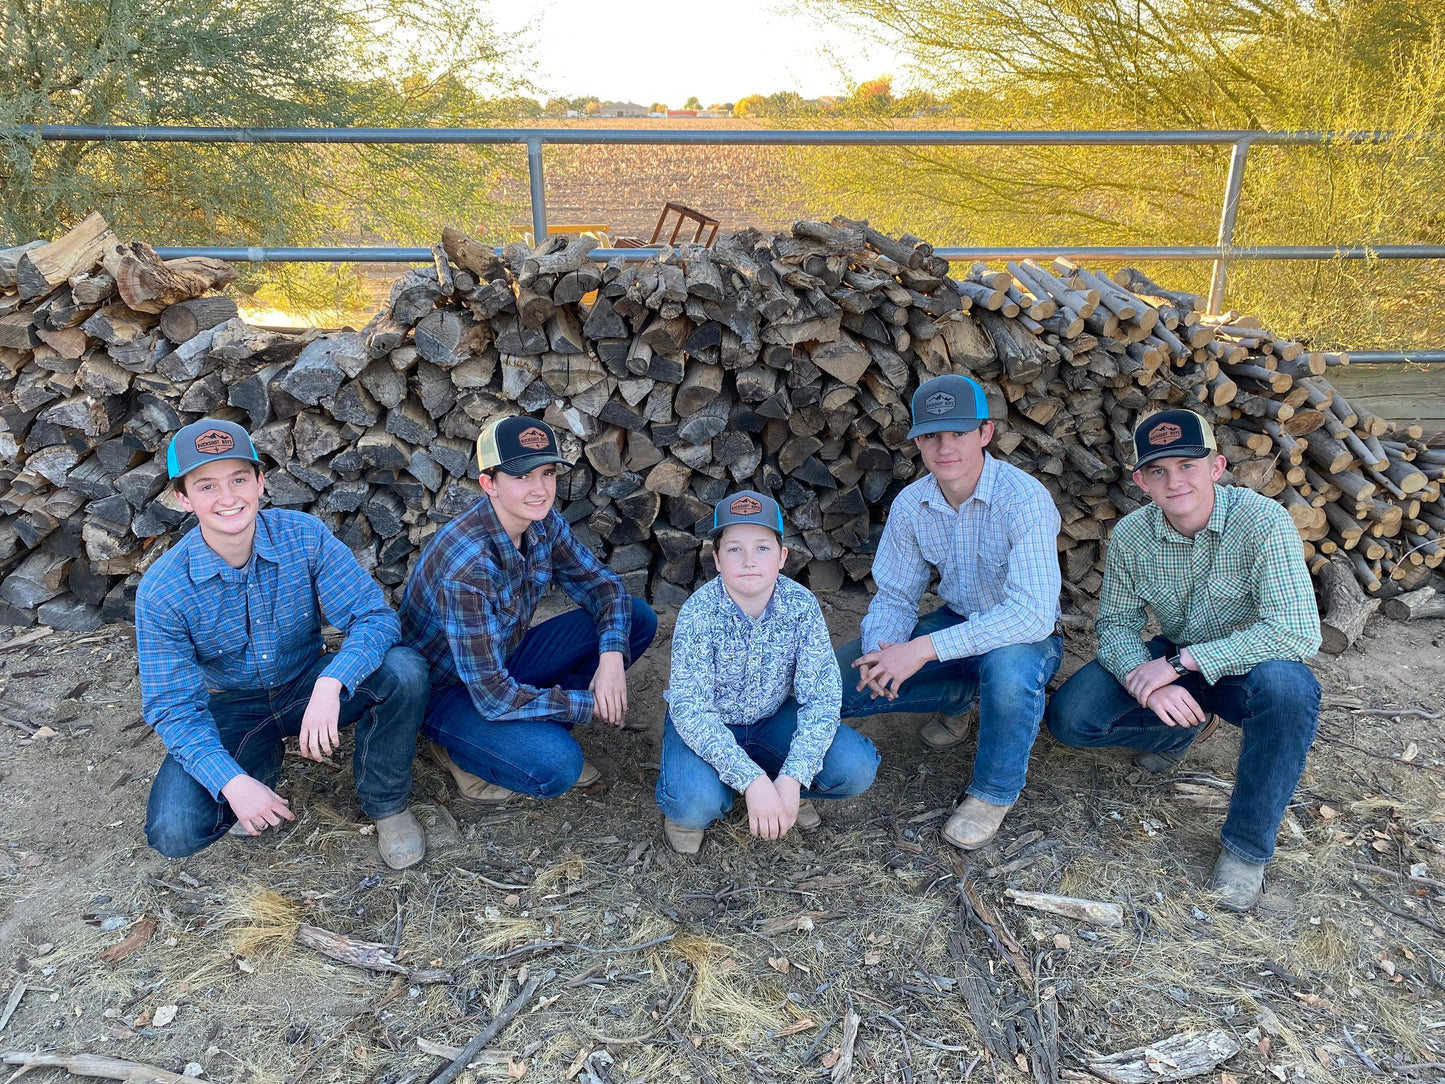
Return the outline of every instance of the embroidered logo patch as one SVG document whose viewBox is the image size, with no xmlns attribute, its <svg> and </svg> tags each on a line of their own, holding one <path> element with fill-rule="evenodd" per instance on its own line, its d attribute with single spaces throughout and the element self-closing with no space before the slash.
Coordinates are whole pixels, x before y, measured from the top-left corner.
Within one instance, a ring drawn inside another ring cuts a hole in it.
<svg viewBox="0 0 1445 1084">
<path fill-rule="evenodd" d="M 736 515 L 754 515 L 761 512 L 762 506 L 758 500 L 750 496 L 740 496 L 732 501 L 728 507 L 730 513 Z"/>
<path fill-rule="evenodd" d="M 1151 445 L 1160 446 L 1170 444 L 1182 438 L 1182 431 L 1179 426 L 1171 423 L 1162 423 L 1149 430 L 1148 440 Z"/>
<path fill-rule="evenodd" d="M 931 415 L 944 415 L 954 411 L 956 401 L 954 396 L 944 392 L 938 392 L 926 398 L 925 409 Z"/>
<path fill-rule="evenodd" d="M 522 432 L 517 439 L 519 444 L 523 447 L 535 451 L 548 448 L 551 442 L 545 431 L 536 427 L 530 427 Z"/>
<path fill-rule="evenodd" d="M 235 447 L 235 440 L 231 434 L 215 429 L 209 429 L 195 438 L 195 447 L 198 452 L 205 455 L 216 455 L 233 451 Z"/>
</svg>

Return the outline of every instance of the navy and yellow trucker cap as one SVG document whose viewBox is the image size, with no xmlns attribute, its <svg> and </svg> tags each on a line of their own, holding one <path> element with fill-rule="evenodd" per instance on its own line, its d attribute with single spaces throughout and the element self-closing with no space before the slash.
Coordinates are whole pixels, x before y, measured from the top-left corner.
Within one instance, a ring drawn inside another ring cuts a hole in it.
<svg viewBox="0 0 1445 1084">
<path fill-rule="evenodd" d="M 1211 425 L 1198 415 L 1189 410 L 1174 408 L 1152 414 L 1138 423 L 1133 434 L 1136 456 L 1135 470 L 1141 468 L 1151 461 L 1166 457 L 1199 458 L 1217 453 L 1218 448 Z"/>
<path fill-rule="evenodd" d="M 510 475 L 522 476 L 542 465 L 555 464 L 571 467 L 570 463 L 560 455 L 556 436 L 552 428 L 545 422 L 524 416 L 501 418 L 488 424 L 477 438 L 476 449 L 478 464 L 482 471 L 498 468 Z"/>
<path fill-rule="evenodd" d="M 930 379 L 919 386 L 912 398 L 911 408 L 913 425 L 907 435 L 908 439 L 937 432 L 970 432 L 978 428 L 989 417 L 987 400 L 983 390 L 977 382 L 963 375 L 949 374 Z"/>
<path fill-rule="evenodd" d="M 781 508 L 776 500 L 769 496 L 753 490 L 744 490 L 727 497 L 716 503 L 708 536 L 713 538 L 728 526 L 740 524 L 757 524 L 776 531 L 781 539 L 784 533 L 784 526 Z"/>
<path fill-rule="evenodd" d="M 244 428 L 234 422 L 203 418 L 183 427 L 173 437 L 167 452 L 168 477 L 173 480 L 207 463 L 228 459 L 238 459 L 261 465 L 250 436 Z"/>
</svg>

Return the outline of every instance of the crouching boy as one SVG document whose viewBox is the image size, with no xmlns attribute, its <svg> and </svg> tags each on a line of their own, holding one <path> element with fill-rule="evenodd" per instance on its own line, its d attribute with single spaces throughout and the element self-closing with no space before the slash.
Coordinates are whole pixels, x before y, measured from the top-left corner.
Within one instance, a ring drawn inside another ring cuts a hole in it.
<svg viewBox="0 0 1445 1084">
<path fill-rule="evenodd" d="M 180 429 L 168 449 L 168 470 L 178 501 L 199 523 L 146 572 L 136 596 L 136 625 L 144 717 L 168 748 L 150 792 L 145 831 L 150 845 L 170 858 L 193 854 L 228 833 L 254 836 L 294 818 L 287 800 L 276 793 L 286 737 L 298 737 L 301 755 L 319 761 L 339 747 L 338 728 L 355 725 L 354 775 L 360 806 L 376 822 L 378 849 L 387 866 L 399 870 L 420 863 L 426 849 L 423 829 L 408 808 L 416 739 L 429 691 L 426 664 L 416 652 L 396 645 L 400 628 L 378 585 L 318 519 L 299 511 L 260 508 L 265 480 L 250 436 L 236 423 L 206 418 Z M 336 653 L 323 650 L 322 619 L 346 633 Z"/>
<path fill-rule="evenodd" d="M 1284 506 L 1249 489 L 1218 485 L 1226 466 L 1208 423 L 1190 411 L 1171 408 L 1144 419 L 1134 433 L 1137 466 L 1132 477 L 1152 501 L 1118 521 L 1109 544 L 1097 617 L 1098 657 L 1070 677 L 1050 701 L 1046 718 L 1052 735 L 1067 746 L 1088 747 L 1124 746 L 1141 752 L 1135 763 L 1153 772 L 1168 771 L 1182 761 L 1212 712 L 1242 729 L 1234 793 L 1221 832 L 1221 850 L 1210 881 L 1227 909 L 1251 910 L 1263 891 L 1265 866 L 1273 856 L 1277 831 L 1302 773 L 1317 724 L 1321 688 L 1305 663 L 1318 649 L 1321 639 L 1318 613 L 1298 534 Z M 1146 609 L 1156 616 L 1163 634 L 1145 642 Z"/>
<path fill-rule="evenodd" d="M 808 830 L 821 822 L 809 798 L 841 799 L 860 794 L 872 784 L 880 758 L 871 741 L 839 722 L 842 682 L 818 600 L 805 588 L 780 573 L 789 552 L 782 544 L 783 520 L 777 501 L 758 492 L 744 491 L 722 500 L 715 508 L 711 531 L 719 576 L 700 588 L 681 608 L 674 628 L 668 705 L 656 799 L 664 815 L 664 834 L 675 852 L 692 855 L 699 850 L 705 827 L 731 810 L 735 791 L 746 798 L 750 833 L 762 839 L 781 839 L 795 825 Z"/>
</svg>

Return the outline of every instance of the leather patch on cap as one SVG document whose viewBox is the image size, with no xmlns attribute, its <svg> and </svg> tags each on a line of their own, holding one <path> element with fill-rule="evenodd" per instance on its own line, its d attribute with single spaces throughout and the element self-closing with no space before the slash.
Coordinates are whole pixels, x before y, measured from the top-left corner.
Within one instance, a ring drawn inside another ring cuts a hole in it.
<svg viewBox="0 0 1445 1084">
<path fill-rule="evenodd" d="M 235 447 L 235 441 L 232 435 L 217 429 L 209 429 L 195 438 L 195 447 L 198 453 L 209 455 L 216 455 L 233 451 Z"/>
<path fill-rule="evenodd" d="M 730 513 L 736 515 L 754 515 L 762 512 L 762 505 L 758 500 L 750 496 L 740 496 L 732 501 L 728 507 Z"/>
<path fill-rule="evenodd" d="M 1182 429 L 1177 425 L 1170 423 L 1161 423 L 1150 430 L 1147 438 L 1150 444 L 1156 446 L 1166 445 L 1179 440 L 1182 436 Z"/>
<path fill-rule="evenodd" d="M 530 427 L 520 433 L 517 438 L 518 442 L 522 447 L 535 451 L 550 447 L 551 441 L 546 432 L 536 427 Z"/>
<path fill-rule="evenodd" d="M 937 392 L 927 398 L 924 405 L 927 412 L 933 415 L 945 415 L 954 410 L 956 401 L 954 396 L 945 392 Z"/>
</svg>

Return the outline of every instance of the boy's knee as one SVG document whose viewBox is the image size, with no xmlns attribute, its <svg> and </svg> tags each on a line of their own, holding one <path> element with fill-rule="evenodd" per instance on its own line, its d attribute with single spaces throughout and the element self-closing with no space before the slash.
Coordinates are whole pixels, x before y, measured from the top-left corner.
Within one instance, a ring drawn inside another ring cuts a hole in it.
<svg viewBox="0 0 1445 1084">
<path fill-rule="evenodd" d="M 819 775 L 809 789 L 819 796 L 836 799 L 852 797 L 865 792 L 874 782 L 881 758 L 871 740 L 850 729 L 840 728 L 834 747 L 840 755 L 826 759 Z"/>
<path fill-rule="evenodd" d="M 722 801 L 718 793 L 692 791 L 682 795 L 672 795 L 659 786 L 656 793 L 657 806 L 668 819 L 683 828 L 691 830 L 704 829 L 727 813 L 731 807 L 730 796 Z"/>
<path fill-rule="evenodd" d="M 580 747 L 573 741 L 570 749 L 558 750 L 545 761 L 529 766 L 528 773 L 530 780 L 536 789 L 531 792 L 544 798 L 560 797 L 576 783 L 582 772 L 584 757 Z"/>
<path fill-rule="evenodd" d="M 657 617 L 655 611 L 644 600 L 634 597 L 630 600 L 632 605 L 631 622 L 631 638 L 632 658 L 634 663 L 653 641 L 657 627 Z"/>
<path fill-rule="evenodd" d="M 175 818 L 148 818 L 145 829 L 146 838 L 149 846 L 167 858 L 184 858 L 196 853 L 211 842 L 194 831 L 194 826 Z"/>
</svg>

